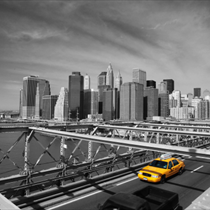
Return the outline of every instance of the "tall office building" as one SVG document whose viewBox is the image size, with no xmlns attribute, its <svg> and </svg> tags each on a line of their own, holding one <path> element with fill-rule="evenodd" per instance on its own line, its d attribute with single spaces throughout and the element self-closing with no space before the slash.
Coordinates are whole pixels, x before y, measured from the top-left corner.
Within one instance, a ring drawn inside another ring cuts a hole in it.
<svg viewBox="0 0 210 210">
<path fill-rule="evenodd" d="M 168 117 L 170 112 L 169 111 L 169 94 L 167 93 L 159 93 L 158 98 L 159 96 L 158 101 L 158 109 L 159 107 L 158 115 L 164 117 Z"/>
<path fill-rule="evenodd" d="M 172 97 L 176 102 L 176 107 L 181 107 L 181 91 L 177 90 L 175 90 L 170 94 Z"/>
<path fill-rule="evenodd" d="M 193 106 L 195 111 L 194 112 L 194 118 L 197 119 L 198 119 L 198 105 L 202 99 L 195 97 L 197 98 L 193 98 L 191 102 L 192 108 Z"/>
<path fill-rule="evenodd" d="M 123 101 L 123 103 L 120 103 L 120 119 L 128 121 L 129 120 L 139 120 L 139 121 L 143 120 L 143 84 L 138 83 L 134 82 L 127 82 L 129 83 L 125 83 L 121 86 L 120 97 L 121 101 Z"/>
<path fill-rule="evenodd" d="M 102 86 L 106 85 L 106 78 L 107 72 L 101 72 L 98 77 L 98 86 Z"/>
<path fill-rule="evenodd" d="M 98 114 L 98 91 L 91 89 L 87 90 L 84 90 L 84 100 L 85 104 L 84 109 L 84 118 L 87 118 L 89 114 L 90 115 L 94 115 Z"/>
<path fill-rule="evenodd" d="M 205 97 L 209 98 L 210 96 L 210 91 L 206 89 L 206 90 L 203 91 L 203 99 L 207 98 Z"/>
<path fill-rule="evenodd" d="M 197 110 L 198 112 L 198 119 L 201 120 L 209 119 L 209 101 L 207 100 L 201 100 L 198 104 Z"/>
<path fill-rule="evenodd" d="M 39 83 L 37 83 L 37 86 L 35 100 L 35 119 L 40 119 L 40 114 L 41 116 L 40 109 L 40 103 L 39 88 Z"/>
<path fill-rule="evenodd" d="M 162 81 L 166 82 L 167 89 L 169 92 L 170 95 L 174 90 L 174 80 L 170 79 L 165 79 Z"/>
<path fill-rule="evenodd" d="M 109 85 L 111 87 L 109 88 L 114 88 L 114 76 L 113 69 L 111 64 L 110 63 L 107 69 L 106 80 L 106 85 Z"/>
<path fill-rule="evenodd" d="M 188 93 L 187 95 L 188 101 L 188 105 L 191 106 L 192 104 L 193 94 L 192 93 Z"/>
<path fill-rule="evenodd" d="M 22 110 L 23 96 L 23 89 L 20 90 L 19 101 L 19 117 L 22 118 Z"/>
<path fill-rule="evenodd" d="M 133 77 L 132 82 L 136 82 L 142 84 L 143 84 L 143 88 L 146 88 L 146 72 L 142 70 L 138 69 L 133 69 Z"/>
<path fill-rule="evenodd" d="M 90 76 L 86 74 L 84 77 L 84 90 L 90 89 Z"/>
<path fill-rule="evenodd" d="M 111 86 L 107 85 L 106 84 L 106 78 L 107 72 L 101 72 L 98 77 L 98 104 L 99 102 L 98 107 L 98 113 L 101 114 L 102 114 L 103 105 L 102 100 L 103 102 L 103 91 Z"/>
<path fill-rule="evenodd" d="M 144 119 L 146 120 L 148 118 L 152 118 L 154 116 L 158 116 L 158 89 L 155 88 L 151 86 L 150 87 L 146 87 L 144 90 Z"/>
<path fill-rule="evenodd" d="M 159 96 L 158 94 L 159 99 L 157 100 L 159 100 L 158 107 L 159 108 L 158 115 L 164 117 L 168 117 L 169 115 L 169 91 L 167 89 L 167 84 L 164 80 L 163 82 L 160 82 L 159 86 L 158 84 L 158 88 Z"/>
<path fill-rule="evenodd" d="M 167 87 L 167 83 L 165 82 L 160 82 L 160 84 L 158 86 L 158 90 L 159 94 L 161 94 L 166 93 L 164 94 L 168 93 Z"/>
<path fill-rule="evenodd" d="M 105 121 L 114 120 L 112 119 L 117 119 L 118 115 L 119 104 L 118 103 L 118 96 L 119 92 L 116 87 L 113 89 L 109 88 L 105 90 L 104 89 L 103 96 L 103 118 Z"/>
<path fill-rule="evenodd" d="M 194 99 L 196 97 L 200 98 L 201 96 L 201 88 L 194 88 Z"/>
<path fill-rule="evenodd" d="M 62 87 L 60 91 L 59 95 L 54 108 L 54 119 L 58 120 L 59 121 L 66 121 L 70 118 L 69 113 L 68 96 L 68 92 L 67 88 Z"/>
<path fill-rule="evenodd" d="M 120 91 L 122 83 L 122 77 L 120 73 L 120 71 L 119 71 L 115 80 L 115 87 L 116 87 L 118 91 Z"/>
<path fill-rule="evenodd" d="M 152 80 L 147 80 L 146 82 L 146 86 L 149 87 L 157 88 L 156 87 L 156 81 Z"/>
<path fill-rule="evenodd" d="M 49 120 L 54 118 L 54 116 L 55 106 L 58 99 L 58 95 L 45 95 L 44 97 L 43 95 L 42 102 L 43 100 L 42 109 L 42 119 L 44 119 Z M 62 105 L 61 107 L 61 111 L 63 109 Z"/>
<path fill-rule="evenodd" d="M 71 114 L 71 118 L 74 119 L 83 119 L 83 109 L 84 91 L 84 79 L 80 72 L 72 72 L 72 75 L 69 76 L 69 99 L 68 97 L 69 103 L 69 111 Z"/>
<path fill-rule="evenodd" d="M 42 97 L 45 95 L 50 95 L 50 85 L 48 80 L 42 79 L 37 76 L 28 76 L 23 78 L 23 84 L 22 111 L 22 118 L 25 119 L 29 118 L 33 118 L 35 117 L 35 108 L 36 102 L 38 99 L 36 101 L 36 96 L 39 95 L 39 104 L 37 101 L 37 105 L 38 107 L 36 109 L 39 109 L 39 116 L 41 116 L 42 109 L 41 111 L 42 103 Z M 37 83 L 39 88 L 38 89 L 38 93 L 37 90 Z"/>
</svg>

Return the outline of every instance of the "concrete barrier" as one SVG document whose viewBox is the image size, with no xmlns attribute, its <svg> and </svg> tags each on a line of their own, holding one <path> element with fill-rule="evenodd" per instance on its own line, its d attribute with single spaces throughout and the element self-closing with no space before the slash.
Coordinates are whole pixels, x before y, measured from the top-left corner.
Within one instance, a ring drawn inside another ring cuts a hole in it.
<svg viewBox="0 0 210 210">
<path fill-rule="evenodd" d="M 199 210 L 210 210 L 210 188 L 208 188 L 208 189 L 193 201 L 191 205 L 186 208 L 185 210 L 194 210 L 192 209 Z"/>
<path fill-rule="evenodd" d="M 10 209 L 16 210 L 14 209 L 20 210 L 20 208 L 19 208 L 15 205 L 9 200 L 0 193 L 0 209 L 5 210 L 12 210 Z"/>
</svg>

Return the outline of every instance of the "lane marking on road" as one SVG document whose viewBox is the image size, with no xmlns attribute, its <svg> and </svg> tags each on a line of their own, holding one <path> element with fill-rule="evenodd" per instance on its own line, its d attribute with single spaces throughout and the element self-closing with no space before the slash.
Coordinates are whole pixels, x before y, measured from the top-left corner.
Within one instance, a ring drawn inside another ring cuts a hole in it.
<svg viewBox="0 0 210 210">
<path fill-rule="evenodd" d="M 57 205 L 53 207 L 51 207 L 48 209 L 46 210 L 50 210 L 58 208 L 63 206 L 67 204 L 69 204 L 82 199 L 93 195 L 99 193 L 103 191 L 101 190 L 94 192 L 84 196 L 74 199 L 64 203 Z"/>
<path fill-rule="evenodd" d="M 139 177 L 134 177 L 134 178 L 127 180 L 123 182 L 121 182 L 115 185 L 118 186 L 128 182 L 132 181 L 138 178 Z"/>
<path fill-rule="evenodd" d="M 197 168 L 190 172 L 192 173 L 198 170 L 203 167 L 203 165 Z"/>
</svg>

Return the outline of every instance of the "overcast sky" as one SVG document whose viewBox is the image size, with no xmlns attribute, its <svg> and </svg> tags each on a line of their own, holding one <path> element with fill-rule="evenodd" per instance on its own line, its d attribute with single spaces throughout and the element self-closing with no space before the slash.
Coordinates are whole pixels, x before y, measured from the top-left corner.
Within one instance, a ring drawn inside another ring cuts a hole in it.
<svg viewBox="0 0 210 210">
<path fill-rule="evenodd" d="M 164 79 L 175 79 L 175 90 L 180 90 L 182 94 L 193 93 L 193 87 L 201 87 L 203 91 L 210 88 L 210 1 L 172 1 L 166 0 L 162 1 L 152 0 L 139 1 L 125 0 L 112 1 L 108 0 L 86 1 L 48 0 L 29 0 L 25 1 L 1 0 L 0 5 L 0 109 L 18 109 L 19 103 L 19 91 L 22 87 L 23 76 L 37 75 L 50 81 L 52 94 L 59 94 L 60 87 L 68 87 L 68 77 L 74 71 L 80 71 L 82 75 L 89 74 L 91 78 L 91 88 L 97 89 L 97 77 L 102 71 L 106 71 L 111 62 L 115 76 L 120 70 L 124 82 L 132 81 L 132 68 L 139 68 L 147 72 L 147 80 L 155 80 L 158 84 Z"/>
</svg>

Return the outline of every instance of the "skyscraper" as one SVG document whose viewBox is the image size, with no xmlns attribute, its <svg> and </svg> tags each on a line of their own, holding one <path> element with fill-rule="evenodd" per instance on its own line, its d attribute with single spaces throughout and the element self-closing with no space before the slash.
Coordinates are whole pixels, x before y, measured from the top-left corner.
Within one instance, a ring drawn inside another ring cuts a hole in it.
<svg viewBox="0 0 210 210">
<path fill-rule="evenodd" d="M 37 86 L 35 100 L 35 119 L 40 119 L 40 103 L 39 88 L 39 83 L 37 83 Z"/>
<path fill-rule="evenodd" d="M 174 90 L 171 94 L 172 98 L 176 101 L 176 107 L 181 107 L 181 91 L 177 90 Z"/>
<path fill-rule="evenodd" d="M 88 90 L 84 90 L 84 100 L 85 104 L 84 109 L 84 118 L 87 118 L 89 114 L 90 115 L 96 115 L 98 112 L 98 91 L 92 90 L 94 89 L 90 89 Z"/>
<path fill-rule="evenodd" d="M 133 69 L 133 80 L 131 81 L 136 82 L 142 84 L 143 84 L 143 88 L 147 87 L 146 86 L 146 72 L 142 70 L 138 69 Z"/>
<path fill-rule="evenodd" d="M 84 91 L 84 79 L 80 72 L 72 72 L 72 75 L 69 76 L 69 112 L 71 112 L 71 118 L 74 119 L 78 119 L 76 118 L 83 119 L 83 109 Z"/>
<path fill-rule="evenodd" d="M 111 64 L 110 63 L 107 69 L 106 80 L 106 85 L 109 85 L 111 87 L 109 88 L 114 88 L 114 76 L 113 69 Z"/>
<path fill-rule="evenodd" d="M 206 89 L 206 90 L 203 91 L 203 98 L 204 100 L 207 96 L 208 99 L 210 95 L 210 91 Z"/>
<path fill-rule="evenodd" d="M 152 87 L 156 88 L 156 82 L 153 80 L 147 80 L 146 83 L 147 88 L 148 87 Z"/>
<path fill-rule="evenodd" d="M 42 113 L 42 119 L 44 119 L 49 120 L 54 118 L 54 116 L 55 106 L 58 99 L 58 95 L 45 95 L 44 97 L 43 95 L 42 102 L 43 100 Z M 61 108 L 62 109 L 63 109 L 62 105 Z"/>
<path fill-rule="evenodd" d="M 129 83 L 124 83 L 121 87 L 120 96 L 120 100 L 124 102 L 122 103 L 120 103 L 120 119 L 123 120 L 143 120 L 143 84 L 142 84 L 135 82 L 127 82 Z"/>
<path fill-rule="evenodd" d="M 146 87 L 144 90 L 144 119 L 146 120 L 148 118 L 152 118 L 154 116 L 158 116 L 158 89 L 155 88 L 151 86 L 150 87 Z"/>
<path fill-rule="evenodd" d="M 119 71 L 116 77 L 115 82 L 115 86 L 118 90 L 119 91 L 120 91 L 122 83 L 122 77 L 120 73 L 120 71 Z"/>
<path fill-rule="evenodd" d="M 158 93 L 159 91 L 158 98 L 158 106 L 159 108 L 158 115 L 164 117 L 168 117 L 169 115 L 169 91 L 167 89 L 167 83 L 164 81 L 159 84 Z"/>
<path fill-rule="evenodd" d="M 23 93 L 22 114 L 22 118 L 25 119 L 30 118 L 34 118 L 35 116 L 35 108 L 36 104 L 36 102 L 38 107 L 36 109 L 38 110 L 36 113 L 36 117 L 37 115 L 41 116 L 42 109 L 41 111 L 42 103 L 42 97 L 45 95 L 50 95 L 50 85 L 48 80 L 42 79 L 37 76 L 28 76 L 23 78 Z M 38 87 L 37 89 L 37 85 L 38 83 Z M 37 95 L 37 99 L 36 101 L 36 97 Z M 38 89 L 38 93 L 37 91 Z"/>
<path fill-rule="evenodd" d="M 84 90 L 90 89 L 90 76 L 86 74 L 84 77 Z"/>
<path fill-rule="evenodd" d="M 165 82 L 160 82 L 160 84 L 158 86 L 158 90 L 159 94 L 166 93 L 168 93 L 167 87 L 167 83 Z"/>
<path fill-rule="evenodd" d="M 67 121 L 69 118 L 69 111 L 68 107 L 69 109 L 68 102 L 68 92 L 67 88 L 62 87 L 60 91 L 59 95 L 54 108 L 54 118 L 59 121 Z"/>
<path fill-rule="evenodd" d="M 107 88 L 109 89 L 104 90 L 103 95 L 103 118 L 105 121 L 114 120 L 112 119 L 117 119 L 118 114 L 119 110 L 118 105 L 118 93 L 117 88 L 111 89 L 112 88 Z"/>
<path fill-rule="evenodd" d="M 162 81 L 166 82 L 167 89 L 169 92 L 170 95 L 173 91 L 174 89 L 174 80 L 170 79 L 165 79 Z"/>
<path fill-rule="evenodd" d="M 98 77 L 98 86 L 101 86 L 106 85 L 106 78 L 107 72 L 101 72 Z"/>
<path fill-rule="evenodd" d="M 98 113 L 100 114 L 102 113 L 103 105 L 102 103 L 103 99 L 103 91 L 111 86 L 107 85 L 106 84 L 106 78 L 107 72 L 101 72 L 98 77 L 98 104 L 99 102 L 98 107 Z"/>
<path fill-rule="evenodd" d="M 19 104 L 19 115 L 21 119 L 22 117 L 22 110 L 23 96 L 23 89 L 21 89 L 20 92 L 20 96 L 19 101 L 20 99 Z"/>
<path fill-rule="evenodd" d="M 201 88 L 194 88 L 194 99 L 196 97 L 200 98 L 201 96 Z"/>
</svg>

